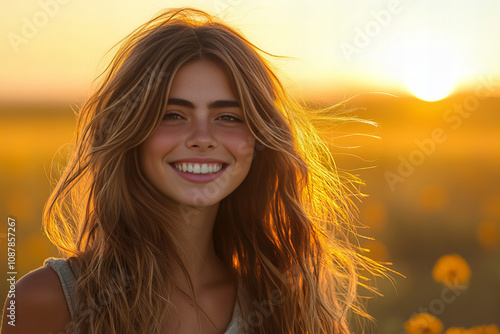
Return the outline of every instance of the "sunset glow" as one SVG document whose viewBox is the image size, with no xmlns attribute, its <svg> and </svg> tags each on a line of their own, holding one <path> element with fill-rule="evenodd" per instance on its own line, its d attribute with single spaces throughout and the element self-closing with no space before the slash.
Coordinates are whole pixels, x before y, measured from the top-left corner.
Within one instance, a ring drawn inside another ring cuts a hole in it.
<svg viewBox="0 0 500 334">
<path fill-rule="evenodd" d="M 432 52 L 432 50 L 420 49 L 410 55 L 406 60 L 408 64 L 402 74 L 406 85 L 412 94 L 421 99 L 427 101 L 436 101 L 444 98 L 450 94 L 456 86 L 459 79 L 453 63 L 453 58 L 449 54 L 438 52 Z"/>
<path fill-rule="evenodd" d="M 455 85 L 454 80 L 445 73 L 441 72 L 439 67 L 435 66 L 432 66 L 421 69 L 416 69 L 407 73 L 406 79 L 409 90 L 417 97 L 422 100 L 429 101 L 435 101 L 443 99 L 451 93 Z"/>
<path fill-rule="evenodd" d="M 454 93 L 454 87 L 474 84 L 468 79 L 487 74 L 500 75 L 500 39 L 493 36 L 493 31 L 499 31 L 496 15 L 500 9 L 500 2 L 488 0 L 481 6 L 444 0 L 439 2 L 423 1 L 374 1 L 365 3 L 317 0 L 311 2 L 278 0 L 271 3 L 261 0 L 247 2 L 239 0 L 187 1 L 176 0 L 139 2 L 111 0 L 104 2 L 93 0 L 83 2 L 56 0 L 29 0 L 6 4 L 4 10 L 7 14 L 3 22 L 0 55 L 4 64 L 0 70 L 0 96 L 3 100 L 26 101 L 54 100 L 63 101 L 79 100 L 86 97 L 93 80 L 105 66 L 113 52 L 103 59 L 108 50 L 139 25 L 145 22 L 163 9 L 170 7 L 192 6 L 217 15 L 238 29 L 260 48 L 275 55 L 290 57 L 276 60 L 278 68 L 291 80 L 294 87 L 300 86 L 302 91 L 322 94 L 335 92 L 342 95 L 361 90 L 400 94 L 412 94 L 423 100 L 434 101 Z M 445 18 L 441 14 L 453 10 L 453 15 Z"/>
<path fill-rule="evenodd" d="M 444 36 L 434 33 L 432 29 L 427 28 L 425 28 L 405 34 L 405 38 L 400 48 L 391 55 L 391 60 L 398 72 L 396 75 L 400 76 L 403 83 L 408 91 L 421 100 L 430 101 L 435 101 L 443 99 L 453 92 L 456 87 L 461 83 L 471 70 L 469 67 L 472 58 L 471 51 L 463 47 L 464 42 L 457 36 Z"/>
</svg>

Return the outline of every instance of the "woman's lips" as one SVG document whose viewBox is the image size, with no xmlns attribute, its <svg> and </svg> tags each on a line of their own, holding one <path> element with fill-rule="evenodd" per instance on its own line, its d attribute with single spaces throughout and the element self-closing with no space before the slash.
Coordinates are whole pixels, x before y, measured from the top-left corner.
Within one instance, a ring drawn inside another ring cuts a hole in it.
<svg viewBox="0 0 500 334">
<path fill-rule="evenodd" d="M 178 161 L 170 164 L 170 166 L 183 178 L 188 181 L 196 183 L 205 183 L 210 182 L 218 178 L 227 168 L 228 164 L 224 163 L 210 163 L 186 162 Z"/>
</svg>

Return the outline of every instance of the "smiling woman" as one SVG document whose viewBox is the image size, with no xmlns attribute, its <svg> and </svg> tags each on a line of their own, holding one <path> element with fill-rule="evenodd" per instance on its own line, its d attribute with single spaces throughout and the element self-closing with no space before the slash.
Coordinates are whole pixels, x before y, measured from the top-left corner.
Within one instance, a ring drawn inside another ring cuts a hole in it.
<svg viewBox="0 0 500 334">
<path fill-rule="evenodd" d="M 251 165 L 255 140 L 246 123 L 229 78 L 222 66 L 210 60 L 198 60 L 189 63 L 180 68 L 172 83 L 165 113 L 160 124 L 146 141 L 140 147 L 140 163 L 146 177 L 160 192 L 177 203 L 193 206 L 205 206 L 216 205 L 236 188 L 246 177 Z M 225 175 L 224 183 L 218 182 L 218 187 L 213 187 L 214 191 L 207 193 L 207 182 L 213 182 Z"/>
<path fill-rule="evenodd" d="M 48 259 L 43 267 L 25 276 L 16 286 L 17 323 L 15 327 L 4 326 L 4 333 L 60 332 L 75 333 L 182 333 L 349 333 L 349 316 L 354 312 L 365 316 L 357 294 L 358 271 L 381 272 L 384 268 L 357 253 L 350 240 L 355 233 L 350 196 L 357 196 L 346 184 L 357 180 L 340 177 L 326 143 L 322 141 L 312 121 L 344 122 L 354 120 L 346 116 L 336 117 L 332 109 L 306 110 L 288 96 L 260 50 L 231 28 L 205 13 L 194 9 L 177 9 L 166 11 L 137 29 L 124 40 L 102 79 L 100 86 L 79 111 L 75 148 L 64 172 L 45 207 L 44 227 L 50 239 L 66 255 L 64 259 Z"/>
</svg>

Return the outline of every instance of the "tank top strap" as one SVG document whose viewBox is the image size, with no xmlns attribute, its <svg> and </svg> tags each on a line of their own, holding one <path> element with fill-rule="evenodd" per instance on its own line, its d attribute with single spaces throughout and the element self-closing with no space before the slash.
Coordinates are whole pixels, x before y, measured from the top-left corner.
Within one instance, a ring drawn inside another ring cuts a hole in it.
<svg viewBox="0 0 500 334">
<path fill-rule="evenodd" d="M 243 310 L 247 311 L 247 304 L 250 299 L 242 281 L 238 278 L 237 289 L 237 295 L 236 302 L 234 307 L 232 319 L 226 330 L 223 334 L 240 334 L 244 333 L 244 327 L 249 327 L 248 324 L 245 326 L 246 322 L 244 320 L 243 314 Z"/>
<path fill-rule="evenodd" d="M 76 295 L 75 291 L 76 285 L 76 280 L 79 274 L 78 269 L 74 266 L 70 266 L 67 259 L 49 258 L 44 261 L 44 266 L 48 266 L 52 268 L 57 274 L 59 278 L 63 291 L 68 307 L 72 319 L 73 319 L 76 305 Z"/>
<path fill-rule="evenodd" d="M 44 266 L 49 266 L 56 272 L 59 278 L 72 320 L 74 318 L 76 305 L 76 295 L 75 291 L 76 287 L 76 281 L 79 275 L 79 270 L 74 266 L 70 266 L 67 259 L 53 258 L 49 258 L 44 261 Z M 240 307 L 240 302 L 244 302 L 247 298 L 244 291 L 239 284 L 238 292 L 239 302 L 237 301 L 234 308 L 232 320 L 225 332 L 225 334 L 237 334 L 242 333 L 244 321 L 243 323 L 242 311 Z"/>
</svg>

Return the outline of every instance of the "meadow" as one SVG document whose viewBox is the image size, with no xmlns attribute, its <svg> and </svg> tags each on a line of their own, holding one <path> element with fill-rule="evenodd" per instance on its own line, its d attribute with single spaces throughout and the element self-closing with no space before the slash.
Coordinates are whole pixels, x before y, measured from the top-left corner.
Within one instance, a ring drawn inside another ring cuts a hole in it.
<svg viewBox="0 0 500 334">
<path fill-rule="evenodd" d="M 473 92 L 463 92 L 436 102 L 425 102 L 412 97 L 375 94 L 362 95 L 347 102 L 345 108 L 359 107 L 353 114 L 378 123 L 379 127 L 346 124 L 325 133 L 332 145 L 338 168 L 356 175 L 366 183 L 360 190 L 368 196 L 357 202 L 360 223 L 367 226 L 359 231 L 368 238 L 360 238 L 360 246 L 372 250 L 364 254 L 379 261 L 392 263 L 389 267 L 400 274 L 392 274 L 393 281 L 379 278 L 369 284 L 376 285 L 383 296 L 368 299 L 368 310 L 376 320 L 377 333 L 404 333 L 404 323 L 417 313 L 426 312 L 438 317 L 446 327 L 469 327 L 490 324 L 500 325 L 500 97 L 476 98 Z M 59 167 L 74 135 L 75 116 L 69 104 L 4 104 L 0 105 L 1 162 L 0 167 L 0 209 L 2 213 L 0 235 L 2 254 L 5 254 L 8 216 L 16 220 L 16 262 L 17 278 L 42 265 L 44 258 L 59 255 L 41 231 L 41 218 L 43 206 L 50 193 L 50 168 L 53 161 Z M 432 277 L 433 266 L 445 254 L 458 254 L 470 265 L 471 279 L 457 290 L 449 291 Z M 0 285 L 0 296 L 3 301 L 8 289 L 7 282 L 2 278 Z M 6 256 L 1 255 L 2 270 L 7 267 Z M 354 132 L 362 132 L 371 136 L 347 135 Z"/>
</svg>

